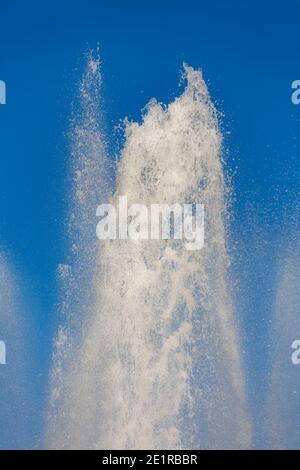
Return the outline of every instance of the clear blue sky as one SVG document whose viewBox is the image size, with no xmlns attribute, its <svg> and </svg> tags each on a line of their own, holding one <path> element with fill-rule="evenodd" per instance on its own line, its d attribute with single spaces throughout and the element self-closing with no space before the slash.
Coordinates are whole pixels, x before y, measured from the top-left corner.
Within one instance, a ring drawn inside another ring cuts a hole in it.
<svg viewBox="0 0 300 470">
<path fill-rule="evenodd" d="M 13 1 L 0 1 L 0 79 L 7 83 L 7 106 L 0 106 L 0 246 L 9 252 L 25 282 L 34 304 L 32 315 L 38 336 L 39 357 L 32 373 L 39 395 L 34 405 L 39 412 L 43 408 L 54 323 L 53 316 L 57 294 L 55 290 L 55 276 L 58 263 L 64 262 L 64 236 L 63 229 L 67 144 L 66 136 L 72 101 L 82 69 L 82 58 L 87 49 L 100 45 L 104 83 L 103 91 L 108 131 L 125 116 L 139 120 L 140 111 L 153 96 L 166 103 L 178 93 L 179 72 L 183 61 L 195 67 L 201 67 L 217 107 L 226 114 L 223 123 L 226 139 L 228 170 L 234 173 L 234 225 L 238 249 L 245 254 L 236 258 L 235 268 L 240 274 L 241 289 L 250 291 L 247 300 L 243 300 L 243 325 L 248 337 L 247 360 L 253 394 L 262 393 L 267 352 L 265 341 L 271 312 L 272 294 L 272 281 L 278 238 L 289 218 L 287 208 L 295 206 L 300 182 L 299 147 L 300 108 L 291 104 L 291 82 L 300 78 L 299 30 L 300 4 L 296 1 L 265 0 L 163 1 L 72 0 L 44 2 Z M 25 443 L 31 445 L 43 420 L 37 412 L 33 429 Z M 252 272 L 252 282 L 247 282 Z"/>
</svg>

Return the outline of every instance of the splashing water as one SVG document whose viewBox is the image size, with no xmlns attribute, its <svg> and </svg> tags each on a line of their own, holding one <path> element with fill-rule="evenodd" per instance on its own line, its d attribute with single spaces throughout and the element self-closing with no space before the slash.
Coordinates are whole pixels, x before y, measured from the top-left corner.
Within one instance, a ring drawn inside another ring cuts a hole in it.
<svg viewBox="0 0 300 470">
<path fill-rule="evenodd" d="M 266 401 L 264 431 L 267 447 L 273 449 L 299 449 L 300 441 L 300 431 L 299 424 L 300 406 L 298 392 L 300 385 L 300 376 L 298 368 L 292 361 L 292 345 L 294 341 L 299 339 L 300 323 L 299 311 L 300 305 L 300 296 L 299 277 L 300 273 L 299 262 L 300 247 L 298 243 L 293 242 L 284 249 L 281 254 L 274 310 L 273 324 L 271 330 L 272 358 L 268 392 Z"/>
<path fill-rule="evenodd" d="M 57 340 L 52 383 L 51 412 L 47 439 L 50 447 L 63 448 L 152 449 L 209 448 L 245 448 L 250 446 L 251 437 L 235 318 L 230 298 L 230 285 L 227 272 L 229 261 L 226 249 L 225 221 L 226 217 L 225 188 L 221 157 L 222 138 L 218 128 L 217 117 L 201 73 L 185 65 L 186 88 L 181 96 L 165 108 L 153 99 L 147 107 L 141 124 L 129 123 L 126 128 L 126 140 L 118 166 L 116 187 L 111 202 L 117 207 L 119 195 L 128 195 L 128 204 L 177 203 L 203 203 L 205 207 L 205 245 L 201 251 L 187 251 L 181 240 L 119 240 L 98 242 L 97 268 L 89 287 L 96 293 L 91 312 L 81 311 L 84 317 L 87 313 L 82 340 L 71 356 L 65 357 L 71 339 L 65 329 L 61 330 Z M 107 179 L 103 176 L 98 180 L 93 179 L 99 186 Z M 91 132 L 89 148 L 93 148 L 94 136 Z M 82 196 L 88 200 L 89 196 L 84 189 Z"/>
<path fill-rule="evenodd" d="M 38 371 L 32 346 L 35 340 L 31 325 L 28 319 L 28 311 L 24 301 L 22 283 L 7 253 L 1 250 L 0 255 L 0 339 L 5 345 L 5 364 L 0 364 L 0 436 L 0 449 L 15 449 L 30 448 L 36 440 L 38 431 L 37 422 L 36 398 L 31 375 L 32 370 Z"/>
<path fill-rule="evenodd" d="M 61 300 L 60 304 L 61 316 L 61 322 L 54 347 L 54 358 L 51 379 L 51 390 L 49 431 L 51 434 L 64 414 L 63 409 L 67 407 L 66 402 L 67 376 L 77 366 L 71 361 L 79 354 L 78 347 L 84 334 L 90 307 L 93 301 L 95 289 L 90 288 L 94 273 L 96 254 L 96 241 L 94 233 L 95 208 L 99 201 L 107 196 L 109 181 L 106 171 L 106 145 L 102 127 L 102 106 L 100 92 L 101 78 L 99 57 L 91 52 L 87 54 L 87 63 L 84 75 L 79 85 L 79 97 L 74 101 L 69 134 L 71 159 L 70 163 L 71 173 L 70 195 L 69 199 L 70 213 L 66 229 L 68 241 L 71 245 L 71 255 L 67 263 L 63 263 L 58 266 L 58 274 Z M 60 414 L 56 415 L 59 408 Z"/>
</svg>

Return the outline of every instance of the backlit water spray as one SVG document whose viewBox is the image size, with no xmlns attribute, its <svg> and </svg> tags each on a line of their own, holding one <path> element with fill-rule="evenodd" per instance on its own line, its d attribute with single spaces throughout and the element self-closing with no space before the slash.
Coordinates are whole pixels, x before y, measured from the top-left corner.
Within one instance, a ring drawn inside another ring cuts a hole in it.
<svg viewBox="0 0 300 470">
<path fill-rule="evenodd" d="M 81 234 L 81 244 L 86 247 L 93 242 L 96 264 L 91 257 L 78 256 L 76 263 L 89 262 L 90 280 L 84 288 L 93 294 L 88 303 L 84 300 L 70 321 L 80 324 L 80 328 L 70 328 L 69 314 L 57 337 L 52 378 L 47 446 L 57 448 L 142 449 L 217 448 L 245 448 L 250 446 L 251 437 L 238 336 L 238 323 L 231 301 L 228 273 L 229 260 L 226 248 L 226 192 L 221 157 L 222 141 L 216 114 L 200 71 L 184 66 L 184 74 L 187 84 L 183 94 L 167 106 L 151 101 L 145 110 L 142 123 L 127 123 L 126 138 L 116 172 L 116 184 L 108 198 L 116 206 L 121 195 L 128 196 L 128 204 L 199 203 L 205 205 L 205 242 L 203 250 L 187 251 L 182 240 L 136 240 L 90 241 L 90 233 L 96 238 L 96 205 L 91 219 L 95 224 L 92 232 Z M 89 145 L 84 145 L 85 158 L 97 158 L 97 168 L 104 171 L 81 176 L 89 179 L 89 185 L 82 187 L 82 198 L 93 201 L 97 190 L 107 182 L 103 148 L 98 152 L 100 132 L 82 133 Z M 83 84 L 99 80 L 99 62 L 90 58 Z M 80 289 L 80 278 L 76 270 L 71 282 L 66 282 L 64 306 L 72 304 L 68 290 Z M 87 108 L 80 111 L 91 117 L 97 117 L 91 102 L 87 102 Z M 76 135 L 76 159 L 81 160 L 80 136 Z M 81 203 L 77 200 L 73 209 L 74 216 Z M 86 122 L 81 120 L 82 130 Z M 81 87 L 81 94 L 87 91 Z"/>
</svg>

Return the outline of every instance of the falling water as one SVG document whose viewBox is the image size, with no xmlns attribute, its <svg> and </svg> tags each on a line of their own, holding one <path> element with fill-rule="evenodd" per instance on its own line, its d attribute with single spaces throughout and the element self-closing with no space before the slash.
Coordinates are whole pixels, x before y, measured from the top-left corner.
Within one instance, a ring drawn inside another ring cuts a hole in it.
<svg viewBox="0 0 300 470">
<path fill-rule="evenodd" d="M 205 245 L 201 251 L 188 251 L 181 240 L 130 240 L 98 241 L 96 267 L 88 288 L 95 296 L 88 309 L 84 306 L 79 314 L 84 333 L 70 356 L 64 356 L 72 340 L 67 327 L 61 328 L 57 339 L 53 370 L 49 425 L 47 438 L 49 447 L 64 448 L 152 449 L 209 448 L 245 448 L 250 446 L 251 439 L 238 337 L 238 322 L 230 299 L 229 260 L 226 248 L 226 191 L 221 158 L 222 138 L 218 127 L 217 116 L 200 71 L 185 66 L 186 87 L 182 95 L 166 107 L 152 99 L 145 110 L 142 123 L 127 123 L 125 141 L 117 169 L 116 186 L 110 200 L 117 207 L 120 194 L 128 196 L 128 203 L 168 203 L 203 203 L 205 207 Z M 101 186 L 108 177 L 93 176 L 93 182 Z M 90 133 L 89 153 L 93 147 L 93 139 L 99 139 L 99 133 Z M 93 60 L 93 74 L 89 65 L 88 77 L 97 79 L 96 66 Z M 84 188 L 82 198 L 89 199 L 88 188 Z M 103 155 L 99 154 L 99 167 L 103 166 Z"/>
</svg>

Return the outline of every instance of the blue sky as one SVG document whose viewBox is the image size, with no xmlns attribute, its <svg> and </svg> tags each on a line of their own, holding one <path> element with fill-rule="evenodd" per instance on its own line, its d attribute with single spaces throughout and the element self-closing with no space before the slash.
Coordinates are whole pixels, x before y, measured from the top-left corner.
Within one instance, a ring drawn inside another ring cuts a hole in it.
<svg viewBox="0 0 300 470">
<path fill-rule="evenodd" d="M 37 394 L 35 405 L 38 412 L 25 445 L 32 445 L 41 426 L 47 377 L 55 319 L 54 315 L 57 296 L 55 279 L 57 264 L 65 261 L 65 245 L 64 230 L 66 189 L 64 183 L 67 172 L 68 129 L 71 106 L 82 71 L 84 53 L 99 44 L 102 58 L 103 94 L 108 134 L 112 136 L 115 124 L 125 117 L 140 119 L 140 111 L 152 96 L 166 103 L 178 94 L 179 73 L 183 62 L 202 69 L 213 99 L 219 109 L 224 112 L 223 127 L 225 136 L 227 170 L 234 175 L 233 232 L 238 253 L 234 267 L 240 274 L 240 290 L 249 294 L 241 301 L 247 348 L 246 359 L 251 380 L 252 402 L 264 387 L 264 375 L 268 354 L 266 339 L 272 311 L 273 279 L 279 240 L 285 237 L 285 227 L 293 223 L 300 183 L 299 138 L 300 106 L 291 104 L 291 82 L 299 77 L 299 30 L 300 4 L 296 1 L 220 1 L 128 1 L 54 0 L 46 3 L 27 1 L 0 2 L 0 78 L 7 84 L 7 106 L 0 106 L 0 246 L 9 256 L 23 280 L 32 308 L 29 314 L 35 329 L 33 337 L 38 353 L 32 376 Z"/>
</svg>

